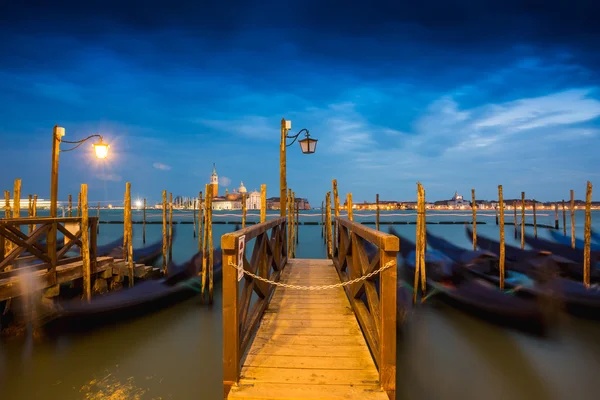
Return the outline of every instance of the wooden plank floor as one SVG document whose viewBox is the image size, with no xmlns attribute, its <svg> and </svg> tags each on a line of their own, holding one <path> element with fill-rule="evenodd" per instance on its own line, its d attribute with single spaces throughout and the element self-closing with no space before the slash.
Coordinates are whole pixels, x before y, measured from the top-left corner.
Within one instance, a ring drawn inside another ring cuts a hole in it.
<svg viewBox="0 0 600 400">
<path fill-rule="evenodd" d="M 231 389 L 228 399 L 261 399 L 265 400 L 286 399 L 323 399 L 334 400 L 341 399 L 388 400 L 387 394 L 380 387 L 377 370 L 350 304 L 342 288 L 313 291 L 300 290 L 277 287 L 243 363 L 239 385 Z M 331 260 L 290 259 L 282 275 L 282 282 L 304 286 L 325 285 L 339 283 L 339 279 Z"/>
</svg>

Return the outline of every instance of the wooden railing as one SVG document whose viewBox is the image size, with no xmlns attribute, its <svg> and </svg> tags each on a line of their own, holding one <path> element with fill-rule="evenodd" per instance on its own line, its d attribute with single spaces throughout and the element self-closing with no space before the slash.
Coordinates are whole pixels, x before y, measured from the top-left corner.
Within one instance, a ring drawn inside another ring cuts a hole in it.
<svg viewBox="0 0 600 400">
<path fill-rule="evenodd" d="M 81 249 L 82 243 L 81 217 L 53 218 L 26 218 L 0 219 L 0 280 L 24 272 L 32 272 L 42 270 L 47 270 L 55 273 L 57 266 L 82 261 Z M 89 243 L 91 266 L 92 270 L 95 268 L 98 217 L 89 217 Z M 53 227 L 64 235 L 66 242 L 62 247 L 49 245 L 42 240 L 50 237 Z M 73 246 L 78 246 L 79 256 L 66 256 Z M 36 226 L 30 234 L 24 233 L 21 227 L 30 225 Z"/>
<path fill-rule="evenodd" d="M 223 254 L 223 337 L 224 385 L 225 397 L 232 386 L 238 382 L 243 358 L 251 342 L 252 337 L 269 302 L 275 287 L 265 282 L 260 281 L 247 275 L 239 276 L 237 270 L 229 264 L 238 265 L 238 255 L 242 253 L 243 269 L 271 281 L 279 281 L 281 273 L 287 262 L 287 224 L 285 216 L 231 233 L 222 236 L 221 243 Z M 256 238 L 250 261 L 246 256 L 246 243 Z M 253 294 L 257 295 L 256 302 L 252 301 Z M 243 288 L 238 282 L 243 279 Z"/>
<path fill-rule="evenodd" d="M 364 276 L 394 261 L 390 266 L 372 277 L 350 285 L 345 286 L 345 291 L 360 325 L 379 372 L 380 383 L 390 399 L 395 399 L 396 368 L 397 270 L 396 259 L 399 248 L 399 240 L 396 236 L 383 233 L 340 217 L 335 217 L 336 232 L 333 253 L 333 261 L 341 281 L 344 282 Z M 371 249 L 367 249 L 369 242 Z"/>
</svg>

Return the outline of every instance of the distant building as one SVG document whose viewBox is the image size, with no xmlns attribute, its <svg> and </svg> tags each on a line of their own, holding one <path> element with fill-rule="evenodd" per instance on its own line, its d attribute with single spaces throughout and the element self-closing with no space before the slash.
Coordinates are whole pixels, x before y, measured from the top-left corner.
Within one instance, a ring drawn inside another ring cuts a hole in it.
<svg viewBox="0 0 600 400">
<path fill-rule="evenodd" d="M 217 198 L 218 196 L 219 185 L 218 180 L 218 176 L 216 170 L 216 166 L 214 162 L 213 165 L 213 170 L 211 175 L 210 184 L 212 185 L 213 191 L 212 196 L 213 194 L 213 198 Z"/>
</svg>

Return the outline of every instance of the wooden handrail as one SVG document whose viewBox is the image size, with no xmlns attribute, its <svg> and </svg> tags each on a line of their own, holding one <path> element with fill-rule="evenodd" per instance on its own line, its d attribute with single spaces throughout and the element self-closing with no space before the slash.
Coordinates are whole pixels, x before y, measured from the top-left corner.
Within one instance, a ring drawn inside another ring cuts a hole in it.
<svg viewBox="0 0 600 400">
<path fill-rule="evenodd" d="M 394 260 L 392 265 L 371 278 L 344 287 L 378 369 L 380 383 L 390 399 L 395 399 L 396 371 L 397 270 L 396 260 L 399 249 L 399 239 L 395 236 L 378 231 L 341 217 L 334 218 L 338 234 L 334 246 L 333 261 L 342 282 L 358 278 L 378 269 Z M 372 250 L 368 252 L 366 242 L 371 244 Z"/>
<path fill-rule="evenodd" d="M 273 281 L 279 281 L 281 273 L 287 262 L 287 221 L 285 216 L 276 219 L 265 222 L 231 233 L 222 236 L 221 243 L 223 254 L 222 294 L 223 298 L 223 334 L 224 392 L 225 398 L 233 385 L 237 384 L 240 376 L 242 360 L 267 306 L 275 287 L 264 282 L 258 281 L 244 274 L 242 289 L 238 280 L 238 271 L 229 264 L 238 265 L 239 239 L 244 236 L 243 264 L 244 270 Z M 247 243 L 255 238 L 252 255 L 249 262 L 246 256 Z M 253 293 L 257 295 L 257 300 L 252 304 Z M 267 236 L 271 230 L 271 237 Z"/>
</svg>

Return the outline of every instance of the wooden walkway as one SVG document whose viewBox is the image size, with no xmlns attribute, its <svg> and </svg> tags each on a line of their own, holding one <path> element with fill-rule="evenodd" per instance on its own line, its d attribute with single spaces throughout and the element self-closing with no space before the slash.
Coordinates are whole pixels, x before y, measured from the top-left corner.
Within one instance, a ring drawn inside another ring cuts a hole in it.
<svg viewBox="0 0 600 400">
<path fill-rule="evenodd" d="M 357 320 L 343 288 L 311 291 L 277 287 L 261 321 L 255 337 L 242 363 L 240 379 L 237 386 L 232 386 L 228 399 L 262 399 L 266 400 L 285 399 L 360 399 L 369 400 L 374 399 L 387 400 L 388 396 L 380 385 L 379 374 Z M 332 260 L 290 259 L 281 276 L 281 282 L 289 284 L 307 286 L 336 284 L 340 281 Z"/>
</svg>

